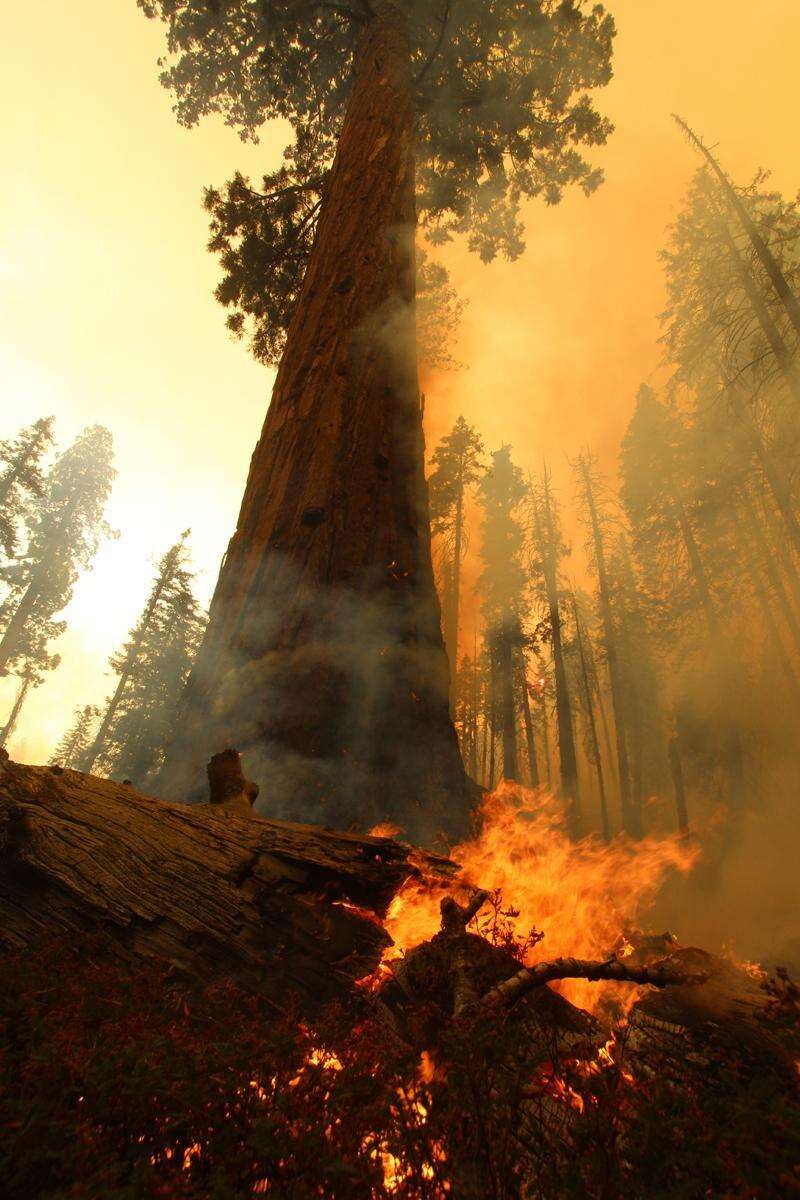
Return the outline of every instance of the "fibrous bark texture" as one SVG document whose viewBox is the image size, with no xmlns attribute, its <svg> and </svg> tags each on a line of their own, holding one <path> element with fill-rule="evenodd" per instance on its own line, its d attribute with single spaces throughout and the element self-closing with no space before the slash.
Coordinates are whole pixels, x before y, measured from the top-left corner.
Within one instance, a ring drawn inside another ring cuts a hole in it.
<svg viewBox="0 0 800 1200">
<path fill-rule="evenodd" d="M 409 859 L 409 848 L 385 838 L 368 838 L 224 812 L 224 805 L 171 805 L 136 792 L 133 788 L 65 769 L 16 765 L 0 756 L 0 947 L 20 947 L 86 930 L 102 932 L 110 948 L 134 959 L 152 957 L 166 959 L 184 976 L 203 985 L 230 977 L 284 1004 L 294 993 L 306 1009 L 349 991 L 353 982 L 374 969 L 389 938 L 378 922 L 400 884 L 418 869 Z M 418 855 L 427 869 L 448 871 L 448 862 Z"/>
<path fill-rule="evenodd" d="M 188 765 L 232 743 L 241 748 L 246 774 L 258 781 L 274 815 L 350 827 L 391 819 L 413 840 L 428 842 L 441 830 L 453 838 L 464 836 L 467 818 L 464 773 L 448 708 L 448 669 L 432 572 L 414 322 L 414 233 L 413 96 L 407 45 L 397 11 L 384 5 L 366 29 L 357 57 L 353 89 L 322 208 L 318 230 L 260 441 L 255 450 L 236 532 L 230 542 L 211 608 L 209 628 L 191 681 L 182 732 L 169 753 L 160 788 L 168 798 L 201 794 L 202 780 Z"/>
</svg>

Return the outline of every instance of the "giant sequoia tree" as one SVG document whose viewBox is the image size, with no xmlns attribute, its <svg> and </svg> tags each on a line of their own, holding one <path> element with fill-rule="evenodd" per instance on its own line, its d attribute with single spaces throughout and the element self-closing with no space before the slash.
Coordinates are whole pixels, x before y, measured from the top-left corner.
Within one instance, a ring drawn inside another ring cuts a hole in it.
<svg viewBox="0 0 800 1200">
<path fill-rule="evenodd" d="M 248 330 L 259 358 L 275 361 L 286 343 L 265 425 L 254 454 L 237 529 L 228 549 L 211 609 L 209 628 L 189 689 L 183 732 L 166 764 L 162 787 L 171 794 L 190 795 L 207 751 L 235 741 L 274 813 L 330 821 L 396 818 L 412 837 L 465 829 L 464 776 L 447 704 L 448 676 L 431 565 L 414 329 L 416 212 L 433 241 L 463 233 L 482 258 L 519 255 L 523 247 L 520 205 L 534 195 L 555 203 L 570 182 L 591 192 L 601 177 L 582 157 L 581 146 L 602 143 L 610 131 L 586 93 L 609 79 L 613 21 L 600 9 L 572 0 L 425 2 L 269 3 L 263 0 L 139 0 L 144 11 L 168 22 L 170 58 L 162 79 L 176 94 L 178 119 L 188 125 L 217 112 L 247 137 L 270 118 L 287 118 L 295 134 L 281 168 L 256 187 L 240 176 L 208 197 L 214 247 L 225 270 L 218 292 L 236 330 Z"/>
</svg>

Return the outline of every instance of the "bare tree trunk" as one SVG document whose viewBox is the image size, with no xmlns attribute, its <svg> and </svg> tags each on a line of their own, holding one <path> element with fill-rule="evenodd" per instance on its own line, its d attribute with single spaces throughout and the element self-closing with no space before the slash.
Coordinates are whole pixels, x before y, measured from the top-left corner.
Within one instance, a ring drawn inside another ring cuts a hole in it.
<svg viewBox="0 0 800 1200">
<path fill-rule="evenodd" d="M 784 674 L 788 688 L 796 704 L 800 707 L 800 683 L 785 648 L 762 580 L 756 565 L 757 556 L 751 528 L 738 522 L 734 513 L 734 524 L 738 537 L 743 541 L 745 566 L 750 577 L 754 592 L 758 597 L 767 633 L 773 649 L 773 653 Z"/>
<path fill-rule="evenodd" d="M 450 710 L 452 715 L 453 707 L 453 693 L 457 671 L 458 655 L 458 640 L 461 564 L 463 537 L 463 511 L 464 491 L 463 484 L 460 484 L 456 504 L 454 531 L 452 574 L 445 607 L 444 633 L 446 650 L 450 668 Z"/>
<path fill-rule="evenodd" d="M 488 786 L 490 790 L 494 788 L 495 782 L 496 736 L 496 723 L 497 707 L 496 698 L 497 692 L 495 652 L 494 647 L 490 647 L 490 686 L 489 709 L 489 753 Z"/>
<path fill-rule="evenodd" d="M 774 560 L 746 489 L 742 488 L 739 492 L 746 527 L 751 544 L 756 548 L 758 559 L 771 586 L 787 625 L 791 633 L 796 647 L 800 649 L 800 624 L 785 588 L 779 572 Z"/>
<path fill-rule="evenodd" d="M 529 783 L 532 788 L 539 788 L 540 780 L 536 755 L 536 748 L 527 677 L 527 665 L 525 655 L 521 650 L 520 655 L 520 667 L 522 706 L 524 721 L 529 769 Z"/>
<path fill-rule="evenodd" d="M 0 675 L 7 674 L 6 668 L 19 648 L 26 625 L 32 614 L 40 594 L 38 581 L 35 577 L 29 584 L 10 619 L 0 643 Z"/>
<path fill-rule="evenodd" d="M 576 599 L 573 591 L 572 602 L 580 666 L 593 761 L 597 778 L 600 803 L 602 831 L 605 840 L 610 841 L 610 827 L 605 782 L 593 703 L 582 629 Z"/>
<path fill-rule="evenodd" d="M 642 833 L 641 813 L 633 804 L 631 794 L 631 780 L 625 720 L 624 688 L 613 617 L 610 586 L 608 576 L 604 542 L 588 462 L 581 461 L 580 468 L 584 485 L 584 492 L 589 515 L 598 574 L 598 586 L 612 704 L 616 744 L 619 786 L 623 829 L 633 837 L 640 837 Z"/>
<path fill-rule="evenodd" d="M 722 627 L 712 595 L 710 584 L 702 559 L 699 547 L 684 507 L 673 490 L 671 497 L 673 515 L 680 531 L 689 562 L 691 572 L 707 623 L 713 655 L 716 662 L 720 680 L 733 686 L 734 663 L 728 654 L 725 646 Z M 740 807 L 742 802 L 743 766 L 743 753 L 739 731 L 732 726 L 725 738 L 726 767 L 730 778 L 733 807 Z"/>
<path fill-rule="evenodd" d="M 515 631 L 513 619 L 506 614 L 501 621 L 499 644 L 499 669 L 501 693 L 501 707 L 503 758 L 503 778 L 519 781 L 516 717 L 514 698 L 514 664 L 513 643 Z"/>
<path fill-rule="evenodd" d="M 571 706 L 563 650 L 557 574 L 557 550 L 548 475 L 545 469 L 543 490 L 544 506 L 544 527 L 540 539 L 546 551 L 543 557 L 543 564 L 551 631 L 551 647 L 554 665 L 561 788 L 571 836 L 578 838 L 582 831 L 578 775 Z"/>
<path fill-rule="evenodd" d="M 319 224 L 260 441 L 255 450 L 236 532 L 228 548 L 210 611 L 208 630 L 191 679 L 181 732 L 168 753 L 161 784 L 168 796 L 198 795 L 197 744 L 213 751 L 240 744 L 249 774 L 258 777 L 275 815 L 366 827 L 381 819 L 396 820 L 413 840 L 430 840 L 440 830 L 458 838 L 468 831 L 466 781 L 448 705 L 449 678 L 432 567 L 414 327 L 415 274 L 414 89 L 408 43 L 400 7 L 381 4 L 364 32 L 356 57 L 354 82 L 320 215 Z"/>
<path fill-rule="evenodd" d="M 23 676 L 9 716 L 5 725 L 0 732 L 0 747 L 4 747 L 14 732 L 22 709 L 28 694 L 32 680 L 32 673 L 29 666 Z"/>
<path fill-rule="evenodd" d="M 668 743 L 668 759 L 673 783 L 678 827 L 680 833 L 685 836 L 689 833 L 689 825 L 682 765 L 677 734 L 673 734 Z"/>
<path fill-rule="evenodd" d="M 477 779 L 478 756 L 478 722 L 479 698 L 477 655 L 477 631 L 475 630 L 474 637 L 471 690 L 472 695 L 471 714 L 471 732 L 469 766 L 469 774 L 472 780 Z"/>
</svg>

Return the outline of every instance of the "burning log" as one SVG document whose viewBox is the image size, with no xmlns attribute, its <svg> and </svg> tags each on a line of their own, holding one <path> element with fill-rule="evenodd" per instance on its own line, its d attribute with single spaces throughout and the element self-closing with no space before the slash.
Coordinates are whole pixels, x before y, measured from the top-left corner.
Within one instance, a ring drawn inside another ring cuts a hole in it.
<svg viewBox="0 0 800 1200">
<path fill-rule="evenodd" d="M 19 765 L 0 757 L 0 947 L 17 948 L 97 930 L 110 951 L 132 960 L 154 957 L 168 961 L 182 976 L 204 986 L 227 977 L 283 1003 L 294 993 L 307 1010 L 348 992 L 353 982 L 375 969 L 389 938 L 379 922 L 400 885 L 418 870 L 449 873 L 454 868 L 445 860 L 419 854 L 388 838 L 360 836 L 264 819 L 251 812 L 252 785 L 246 785 L 236 753 L 227 751 L 209 764 L 212 803 L 194 806 L 165 803 L 125 785 L 70 770 Z"/>
</svg>

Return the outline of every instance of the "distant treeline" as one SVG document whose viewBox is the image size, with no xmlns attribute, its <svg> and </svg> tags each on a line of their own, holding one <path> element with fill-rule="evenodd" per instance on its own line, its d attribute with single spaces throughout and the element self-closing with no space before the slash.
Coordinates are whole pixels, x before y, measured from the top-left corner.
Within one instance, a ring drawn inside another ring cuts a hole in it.
<svg viewBox="0 0 800 1200">
<path fill-rule="evenodd" d="M 44 418 L 0 445 L 0 583 L 4 586 L 0 612 L 0 674 L 19 677 L 17 695 L 0 734 L 0 745 L 6 745 L 17 727 L 27 697 L 60 665 L 60 656 L 51 649 L 67 623 L 57 619 L 69 603 L 81 572 L 89 569 L 101 540 L 114 535 L 103 517 L 114 479 L 112 438 L 108 430 L 98 425 L 86 429 L 70 447 L 56 454 L 48 470 L 45 463 L 53 447 L 53 418 Z M 111 658 L 110 665 L 118 680 L 105 706 L 80 705 L 50 761 L 78 769 L 95 770 L 144 784 L 155 776 L 177 717 L 179 700 L 204 624 L 187 566 L 186 533 L 157 563 L 156 576 L 143 612 L 123 646 Z"/>
<path fill-rule="evenodd" d="M 668 294 L 662 341 L 670 378 L 661 393 L 642 385 L 620 451 L 618 480 L 604 476 L 588 448 L 573 464 L 574 494 L 566 500 L 556 497 L 548 468 L 525 478 L 507 445 L 486 456 L 479 432 L 460 419 L 432 456 L 430 486 L 433 527 L 438 539 L 444 634 L 454 672 L 453 710 L 468 771 L 487 787 L 503 776 L 552 787 L 563 796 L 573 832 L 612 834 L 621 828 L 634 837 L 669 824 L 688 831 L 693 796 L 739 811 L 772 786 L 794 756 L 800 705 L 800 523 L 797 464 L 800 429 L 800 304 L 800 208 L 768 188 L 761 174 L 749 188 L 734 188 L 698 141 L 707 161 L 693 180 L 662 255 Z M 475 586 L 480 628 L 471 647 L 458 638 L 468 514 L 476 512 L 482 569 Z M 561 517 L 566 502 L 584 531 L 592 587 L 588 593 L 571 582 Z"/>
</svg>

